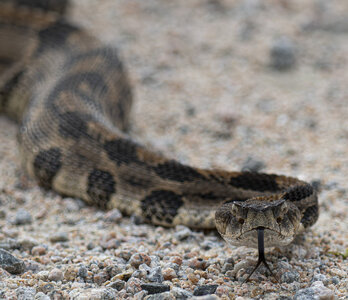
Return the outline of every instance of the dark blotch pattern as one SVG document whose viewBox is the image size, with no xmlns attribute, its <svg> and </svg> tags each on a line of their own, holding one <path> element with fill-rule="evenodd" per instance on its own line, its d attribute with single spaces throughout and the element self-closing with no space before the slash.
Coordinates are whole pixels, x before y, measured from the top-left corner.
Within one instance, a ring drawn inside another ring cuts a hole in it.
<svg viewBox="0 0 348 300">
<path fill-rule="evenodd" d="M 89 116 L 81 114 L 82 113 L 76 112 L 68 112 L 60 114 L 59 123 L 59 132 L 63 137 L 68 138 L 78 139 L 81 135 L 86 135 L 87 133 L 87 123 L 86 123 L 90 118 Z"/>
<path fill-rule="evenodd" d="M 161 178 L 179 182 L 191 181 L 200 180 L 205 180 L 206 178 L 201 174 L 195 170 L 191 167 L 183 165 L 173 160 L 170 160 L 170 161 L 160 164 L 155 167 L 152 168 L 155 173 L 161 177 Z"/>
<path fill-rule="evenodd" d="M 283 198 L 286 200 L 288 200 L 294 202 L 299 201 L 303 199 L 312 195 L 314 191 L 312 186 L 310 185 L 299 185 L 291 188 L 284 194 Z"/>
<path fill-rule="evenodd" d="M 112 175 L 108 172 L 99 169 L 95 169 L 88 175 L 88 182 L 87 193 L 95 204 L 102 208 L 106 208 L 112 194 L 116 193 L 116 183 Z"/>
<path fill-rule="evenodd" d="M 305 211 L 301 220 L 301 222 L 304 226 L 306 228 L 312 225 L 317 221 L 319 214 L 319 212 L 318 205 L 313 205 L 315 206 L 308 207 Z"/>
<path fill-rule="evenodd" d="M 241 175 L 231 178 L 229 184 L 234 187 L 249 190 L 264 192 L 268 191 L 273 192 L 281 190 L 276 182 L 277 175 L 270 174 L 266 174 L 250 172 L 242 172 Z"/>
<path fill-rule="evenodd" d="M 48 150 L 41 150 L 35 158 L 33 166 L 34 166 L 34 171 L 35 175 L 38 180 L 40 185 L 46 188 L 51 188 L 53 179 L 61 167 L 62 166 L 61 155 L 61 151 L 57 148 L 52 148 Z"/>
<path fill-rule="evenodd" d="M 121 165 L 123 163 L 129 164 L 127 163 L 135 162 L 140 163 L 137 156 L 137 145 L 133 142 L 129 140 L 123 139 L 113 139 L 115 140 L 108 141 L 104 144 L 104 148 L 108 155 L 110 159 L 116 163 L 117 165 Z"/>
<path fill-rule="evenodd" d="M 79 30 L 76 26 L 71 25 L 63 20 L 59 20 L 46 28 L 38 32 L 39 41 L 39 45 L 36 51 L 35 55 L 37 56 L 47 49 L 59 46 L 61 47 L 64 46 L 69 35 Z"/>
<path fill-rule="evenodd" d="M 143 212 L 144 216 L 147 221 L 157 223 L 171 225 L 175 216 L 176 216 L 180 208 L 184 204 L 181 196 L 171 191 L 163 190 L 156 190 L 149 195 L 144 198 L 141 202 L 141 208 Z"/>
<path fill-rule="evenodd" d="M 20 6 L 24 6 L 32 8 L 37 8 L 46 11 L 54 11 L 59 13 L 62 14 L 65 12 L 69 2 L 68 0 L 16 0 L 15 2 Z"/>
</svg>

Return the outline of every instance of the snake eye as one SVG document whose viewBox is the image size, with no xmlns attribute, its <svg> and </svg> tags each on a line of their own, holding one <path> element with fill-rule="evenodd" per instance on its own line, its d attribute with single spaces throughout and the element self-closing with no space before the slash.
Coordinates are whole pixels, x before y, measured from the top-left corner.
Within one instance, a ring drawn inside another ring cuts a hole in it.
<svg viewBox="0 0 348 300">
<path fill-rule="evenodd" d="M 241 225 L 245 223 L 243 222 L 245 222 L 243 218 L 239 218 L 238 221 L 240 225 L 241 223 Z"/>
<path fill-rule="evenodd" d="M 280 217 L 279 216 L 276 220 L 276 221 L 279 225 L 282 221 L 282 218 Z"/>
</svg>

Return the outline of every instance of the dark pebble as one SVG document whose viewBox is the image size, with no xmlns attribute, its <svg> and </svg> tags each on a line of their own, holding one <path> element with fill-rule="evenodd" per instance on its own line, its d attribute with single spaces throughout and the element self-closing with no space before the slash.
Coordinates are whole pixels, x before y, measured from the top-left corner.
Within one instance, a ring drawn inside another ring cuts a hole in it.
<svg viewBox="0 0 348 300">
<path fill-rule="evenodd" d="M 282 71 L 290 69 L 295 66 L 296 58 L 296 51 L 295 46 L 292 41 L 287 38 L 283 37 L 275 41 L 271 48 L 270 52 L 271 60 L 271 65 L 274 69 Z"/>
<path fill-rule="evenodd" d="M 78 271 L 77 275 L 82 278 L 86 278 L 88 275 L 88 270 L 85 266 L 81 266 L 78 270 Z"/>
<path fill-rule="evenodd" d="M 24 272 L 25 270 L 25 265 L 23 261 L 17 258 L 8 252 L 2 249 L 0 249 L 0 267 L 12 274 L 20 274 Z"/>
<path fill-rule="evenodd" d="M 322 186 L 322 183 L 320 179 L 315 180 L 311 181 L 311 184 L 313 188 L 317 191 L 321 191 L 320 190 Z"/>
<path fill-rule="evenodd" d="M 50 237 L 50 241 L 53 243 L 60 242 L 65 242 L 69 240 L 68 235 L 66 232 L 58 232 L 54 234 Z"/>
<path fill-rule="evenodd" d="M 203 285 L 201 286 L 197 286 L 194 290 L 193 294 L 194 296 L 198 296 L 209 295 L 215 293 L 216 289 L 217 289 L 218 285 Z"/>
<path fill-rule="evenodd" d="M 87 250 L 91 250 L 95 248 L 95 244 L 93 242 L 89 242 L 87 245 Z"/>
<path fill-rule="evenodd" d="M 0 210 L 0 219 L 5 219 L 6 217 L 6 211 L 4 210 Z"/>
<path fill-rule="evenodd" d="M 263 161 L 257 160 L 249 156 L 243 164 L 242 169 L 243 172 L 247 171 L 252 172 L 258 172 L 264 168 L 265 168 L 265 164 Z"/>
<path fill-rule="evenodd" d="M 22 225 L 31 224 L 32 222 L 32 218 L 31 214 L 27 211 L 23 209 L 19 209 L 16 214 L 14 221 L 13 219 L 13 224 L 16 225 Z"/>
<path fill-rule="evenodd" d="M 141 284 L 141 288 L 144 290 L 148 291 L 149 294 L 156 294 L 165 292 L 170 290 L 170 286 L 168 285 L 161 284 L 157 283 L 144 283 L 146 284 Z"/>
<path fill-rule="evenodd" d="M 122 290 L 124 288 L 125 284 L 125 282 L 119 279 L 117 279 L 113 282 L 112 282 L 106 286 L 109 287 L 110 287 L 117 290 L 118 291 Z"/>
</svg>

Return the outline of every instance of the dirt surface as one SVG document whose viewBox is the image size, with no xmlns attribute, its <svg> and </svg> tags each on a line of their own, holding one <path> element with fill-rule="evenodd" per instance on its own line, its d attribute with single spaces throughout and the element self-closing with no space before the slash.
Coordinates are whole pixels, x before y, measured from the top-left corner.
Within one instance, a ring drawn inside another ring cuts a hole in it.
<svg viewBox="0 0 348 300">
<path fill-rule="evenodd" d="M 0 299 L 27 299 L 112 299 L 116 298 L 161 299 L 189 298 L 207 293 L 225 299 L 246 299 L 251 298 L 294 299 L 344 299 L 348 293 L 348 215 L 348 20 L 348 2 L 312 0 L 278 1 L 178 0 L 174 1 L 142 0 L 73 1 L 69 19 L 87 28 L 105 42 L 118 48 L 130 75 L 135 96 L 132 118 L 132 133 L 135 139 L 185 163 L 200 167 L 240 170 L 244 167 L 297 177 L 313 183 L 320 191 L 320 216 L 318 222 L 294 243 L 284 249 L 269 249 L 266 255 L 281 284 L 276 283 L 262 266 L 247 284 L 242 282 L 255 263 L 257 253 L 253 249 L 228 247 L 215 232 L 194 231 L 182 226 L 170 229 L 143 224 L 135 217 L 122 217 L 117 210 L 106 212 L 85 205 L 78 199 L 64 198 L 50 191 L 42 190 L 22 172 L 16 142 L 17 125 L 0 115 L 0 246 L 19 260 L 14 268 L 25 268 L 17 276 L 12 269 L 0 269 Z"/>
</svg>

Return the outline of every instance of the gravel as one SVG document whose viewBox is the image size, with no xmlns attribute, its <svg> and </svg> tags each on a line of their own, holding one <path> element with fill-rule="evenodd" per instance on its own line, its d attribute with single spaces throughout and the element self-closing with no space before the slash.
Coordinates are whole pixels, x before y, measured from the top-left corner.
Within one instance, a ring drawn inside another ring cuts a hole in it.
<svg viewBox="0 0 348 300">
<path fill-rule="evenodd" d="M 348 209 L 347 197 L 348 185 L 348 144 L 347 68 L 348 40 L 343 30 L 331 29 L 336 17 L 348 15 L 348 2 L 335 1 L 318 13 L 318 0 L 272 1 L 179 0 L 175 1 L 108 0 L 100 1 L 74 1 L 70 16 L 76 23 L 81 24 L 108 44 L 117 46 L 128 71 L 135 95 L 130 133 L 136 140 L 178 160 L 196 167 L 232 170 L 250 170 L 289 175 L 313 182 L 320 191 L 320 217 L 317 223 L 293 243 L 285 247 L 265 249 L 267 260 L 281 283 L 276 283 L 264 267 L 260 267 L 246 284 L 242 282 L 254 265 L 258 255 L 254 249 L 227 246 L 215 231 L 203 231 L 181 226 L 170 228 L 145 224 L 143 218 L 122 216 L 118 210 L 102 211 L 77 199 L 63 197 L 51 191 L 43 190 L 22 171 L 16 139 L 17 125 L 0 115 L 0 264 L 0 298 L 17 299 L 19 294 L 38 299 L 183 299 L 191 298 L 197 290 L 217 286 L 211 294 L 197 297 L 232 299 L 306 299 L 319 299 L 343 299 L 348 293 L 347 229 Z M 170 287 L 168 291 L 150 294 L 143 285 Z M 305 24 L 320 24 L 311 31 Z"/>
</svg>

